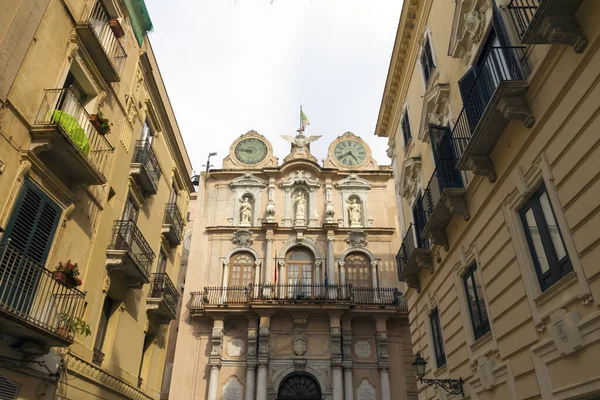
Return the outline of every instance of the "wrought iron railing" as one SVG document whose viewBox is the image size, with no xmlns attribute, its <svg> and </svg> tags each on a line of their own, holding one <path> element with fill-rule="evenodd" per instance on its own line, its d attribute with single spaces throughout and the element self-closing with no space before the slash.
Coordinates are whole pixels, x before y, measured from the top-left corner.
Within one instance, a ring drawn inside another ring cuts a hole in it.
<svg viewBox="0 0 600 400">
<path fill-rule="evenodd" d="M 102 351 L 99 350 L 94 348 L 93 350 L 92 363 L 98 366 L 101 366 L 103 362 L 105 355 Z"/>
<path fill-rule="evenodd" d="M 69 87 L 61 89 L 46 89 L 42 102 L 35 118 L 34 125 L 41 126 L 57 126 L 72 143 L 75 148 L 79 151 L 104 179 L 110 155 L 115 150 L 108 141 L 92 123 L 88 113 L 77 97 Z"/>
<path fill-rule="evenodd" d="M 53 273 L 29 257 L 23 254 L 15 247 L 9 243 L 0 245 L 0 311 L 10 314 L 25 322 L 69 340 L 73 340 L 75 330 L 73 325 L 77 318 L 82 318 L 85 310 L 85 294 L 73 287 L 69 287 L 55 279 Z"/>
<path fill-rule="evenodd" d="M 107 57 L 117 74 L 121 76 L 127 55 L 119 39 L 114 33 L 111 27 L 111 19 L 100 0 L 88 0 L 83 14 L 81 23 L 89 25 L 94 33 L 98 41 L 101 45 Z"/>
<path fill-rule="evenodd" d="M 158 298 L 162 299 L 167 307 L 172 313 L 174 315 L 176 315 L 177 304 L 179 299 L 179 293 L 166 273 L 153 273 L 151 278 L 149 298 Z"/>
<path fill-rule="evenodd" d="M 177 236 L 177 237 L 180 242 L 183 234 L 184 222 L 180 212 L 176 203 L 168 203 L 165 209 L 163 224 L 167 224 L 172 226 L 172 228 Z"/>
<path fill-rule="evenodd" d="M 511 0 L 507 8 L 508 9 L 519 38 L 522 39 L 527 31 L 539 7 L 543 0 Z"/>
<path fill-rule="evenodd" d="M 253 303 L 302 304 L 332 304 L 343 303 L 351 305 L 397 305 L 405 308 L 406 304 L 402 295 L 396 288 L 378 288 L 356 287 L 349 285 L 333 285 L 313 284 L 309 285 L 295 284 L 252 284 L 247 286 L 229 287 L 206 287 L 204 291 L 192 292 L 187 308 L 193 311 L 202 310 L 205 306 L 216 305 L 245 305 Z"/>
<path fill-rule="evenodd" d="M 125 250 L 145 277 L 149 279 L 149 270 L 153 263 L 155 254 L 142 234 L 137 227 L 134 221 L 130 220 L 116 220 L 114 222 L 111 242 L 108 248 L 111 250 Z"/>
<path fill-rule="evenodd" d="M 463 187 L 463 184 L 461 172 L 456 169 L 456 159 L 438 159 L 436 162 L 436 167 L 427 187 L 422 195 L 423 209 L 425 210 L 426 220 L 429 221 L 441 198 L 443 191 L 447 188 L 458 188 Z"/>
<path fill-rule="evenodd" d="M 151 142 L 144 140 L 137 140 L 135 144 L 135 148 L 132 161 L 134 163 L 138 163 L 142 164 L 151 181 L 154 191 L 158 191 L 158 182 L 160 181 L 161 173 L 161 169 L 153 149 Z"/>
<path fill-rule="evenodd" d="M 419 238 L 420 233 L 416 231 L 414 224 L 410 224 L 402 241 L 402 243 L 396 257 L 397 266 L 399 279 L 402 280 L 403 274 L 407 267 L 411 256 L 417 248 L 421 248 L 425 249 L 429 248 L 429 240 Z"/>
<path fill-rule="evenodd" d="M 457 159 L 461 157 L 490 102 L 498 85 L 504 81 L 516 81 L 527 80 L 530 72 L 525 52 L 525 47 L 491 47 L 485 56 L 482 64 L 477 67 L 475 79 L 463 101 L 463 107 L 453 128 L 451 136 L 453 140 L 454 151 Z"/>
</svg>

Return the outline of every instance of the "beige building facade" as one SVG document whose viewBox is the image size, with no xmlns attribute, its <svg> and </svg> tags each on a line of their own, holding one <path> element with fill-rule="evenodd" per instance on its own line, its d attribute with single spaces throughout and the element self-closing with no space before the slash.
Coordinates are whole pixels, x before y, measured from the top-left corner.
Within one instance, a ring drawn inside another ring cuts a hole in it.
<svg viewBox="0 0 600 400">
<path fill-rule="evenodd" d="M 0 241 L 0 399 L 159 399 L 171 322 L 174 318 L 180 293 L 177 287 L 185 215 L 191 191 L 191 165 L 146 32 L 152 27 L 143 0 L 5 0 L 0 2 L 0 194 L 0 226 L 3 230 Z M 78 264 L 80 283 L 55 269 L 69 262 Z"/>
<path fill-rule="evenodd" d="M 401 292 L 404 286 L 396 280 L 394 254 L 399 243 L 396 206 L 393 202 L 394 184 L 390 167 L 377 165 L 366 142 L 349 131 L 338 137 L 330 144 L 327 157 L 321 167 L 310 151 L 310 143 L 318 139 L 301 131 L 295 136 L 281 136 L 291 143 L 291 150 L 281 163 L 274 155 L 270 142 L 256 131 L 249 131 L 233 143 L 221 169 L 214 169 L 201 175 L 195 212 L 184 297 L 187 306 L 180 323 L 170 391 L 171 399 L 281 399 L 415 399 L 415 380 L 411 365 L 411 349 L 406 308 Z"/>
<path fill-rule="evenodd" d="M 402 11 L 375 134 L 389 139 L 389 155 L 392 159 L 399 207 L 399 223 L 403 238 L 397 257 L 399 279 L 409 285 L 406 293 L 413 350 L 428 363 L 423 379 L 463 379 L 464 399 L 595 399 L 600 397 L 600 371 L 596 360 L 600 350 L 600 288 L 598 210 L 600 163 L 599 107 L 600 39 L 600 4 L 596 1 L 545 0 L 459 0 L 453 1 L 405 0 Z M 418 383 L 420 399 L 454 398 L 439 386 Z"/>
</svg>

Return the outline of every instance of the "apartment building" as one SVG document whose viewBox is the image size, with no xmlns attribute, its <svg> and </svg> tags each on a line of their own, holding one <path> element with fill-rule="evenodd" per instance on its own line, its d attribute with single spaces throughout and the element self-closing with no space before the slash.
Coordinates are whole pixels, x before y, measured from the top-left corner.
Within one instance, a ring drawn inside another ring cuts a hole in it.
<svg viewBox="0 0 600 400">
<path fill-rule="evenodd" d="M 1 0 L 0 5 L 0 189 L 0 226 L 3 230 L 0 242 L 0 399 L 159 399 L 171 319 L 175 318 L 179 292 L 173 283 L 178 281 L 184 220 L 191 191 L 191 166 L 147 33 L 153 27 L 143 0 Z"/>
<path fill-rule="evenodd" d="M 600 397 L 600 371 L 595 360 L 600 351 L 600 286 L 598 212 L 600 189 L 599 81 L 600 67 L 600 3 L 592 0 L 406 0 L 403 6 L 375 134 L 388 138 L 396 183 L 400 227 L 404 237 L 397 256 L 398 278 L 409 286 L 405 294 L 408 305 L 412 344 L 418 368 L 420 399 L 451 398 L 456 395 L 476 399 L 595 399 Z"/>
</svg>

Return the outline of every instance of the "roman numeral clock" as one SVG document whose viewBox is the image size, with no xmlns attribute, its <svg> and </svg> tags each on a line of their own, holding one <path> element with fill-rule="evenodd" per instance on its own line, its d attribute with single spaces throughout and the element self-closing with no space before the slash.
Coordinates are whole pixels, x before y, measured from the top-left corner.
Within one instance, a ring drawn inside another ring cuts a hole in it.
<svg viewBox="0 0 600 400">
<path fill-rule="evenodd" d="M 331 143 L 329 149 L 328 156 L 325 162 L 325 167 L 333 167 L 347 169 L 358 169 L 368 166 L 370 167 L 376 165 L 371 156 L 371 151 L 367 144 L 359 137 L 350 132 L 346 132 Z"/>
</svg>

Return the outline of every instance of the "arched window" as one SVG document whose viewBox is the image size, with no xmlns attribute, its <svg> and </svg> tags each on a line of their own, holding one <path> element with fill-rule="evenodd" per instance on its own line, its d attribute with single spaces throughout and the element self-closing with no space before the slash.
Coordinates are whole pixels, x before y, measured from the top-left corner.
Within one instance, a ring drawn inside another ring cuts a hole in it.
<svg viewBox="0 0 600 400">
<path fill-rule="evenodd" d="M 292 251 L 288 252 L 286 258 L 288 284 L 307 285 L 312 285 L 313 281 L 313 256 L 309 251 L 302 249 L 293 249 Z"/>
<path fill-rule="evenodd" d="M 255 260 L 251 254 L 243 252 L 241 253 L 237 253 L 231 256 L 230 265 L 229 286 L 233 287 L 236 286 L 247 286 L 252 283 L 253 271 Z"/>
<path fill-rule="evenodd" d="M 370 264 L 369 259 L 364 254 L 358 253 L 351 253 L 345 258 L 346 276 L 347 284 L 351 284 L 355 287 L 359 287 L 370 288 L 372 285 L 372 281 L 369 270 Z"/>
<path fill-rule="evenodd" d="M 318 384 L 313 378 L 307 375 L 299 375 L 293 375 L 287 378 L 281 385 L 278 394 L 278 400 L 321 400 L 321 392 Z"/>
</svg>

